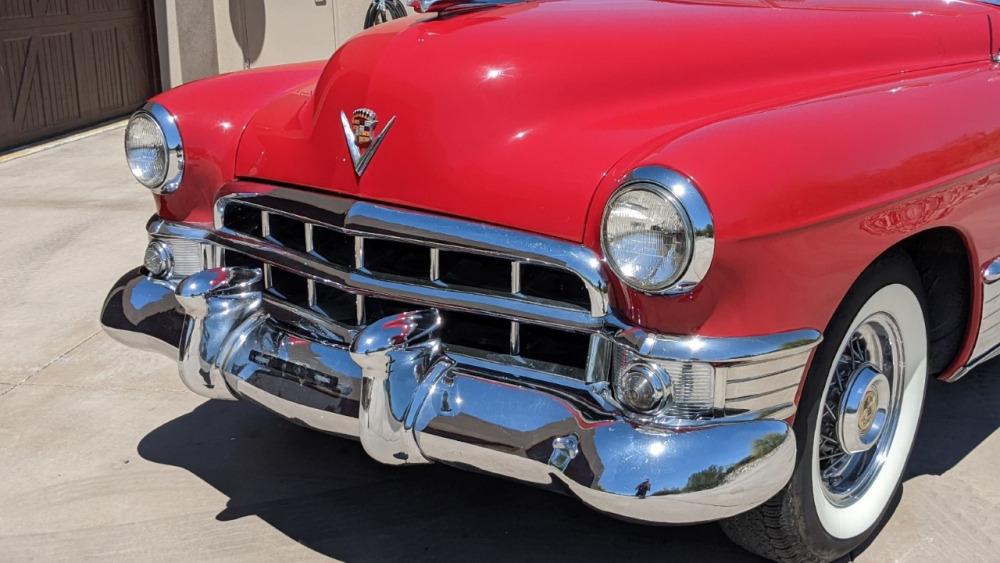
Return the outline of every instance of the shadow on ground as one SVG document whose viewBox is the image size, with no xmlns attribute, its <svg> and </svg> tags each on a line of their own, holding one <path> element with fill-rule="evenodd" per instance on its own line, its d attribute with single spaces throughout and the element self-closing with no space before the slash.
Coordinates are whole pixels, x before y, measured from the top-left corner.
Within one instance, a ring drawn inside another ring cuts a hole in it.
<svg viewBox="0 0 1000 563">
<path fill-rule="evenodd" d="M 397 469 L 384 467 L 366 457 L 359 444 L 309 431 L 281 420 L 249 404 L 212 401 L 154 430 L 139 443 L 139 455 L 150 461 L 186 468 L 231 499 L 216 518 L 226 521 L 255 515 L 296 541 L 320 553 L 351 562 L 424 559 L 576 561 L 583 560 L 621 560 L 623 554 L 634 560 L 673 560 L 746 561 L 754 559 L 730 543 L 716 525 L 668 528 L 633 525 L 596 514 L 572 499 L 509 482 L 436 465 Z M 933 382 L 909 475 L 942 474 L 955 465 L 995 430 L 1000 419 L 989 414 L 1000 401 L 1000 375 L 1000 363 L 993 363 L 952 386 Z"/>
<path fill-rule="evenodd" d="M 1000 412 L 997 408 L 1000 403 L 1000 358 L 986 364 L 956 383 L 946 384 L 935 381 L 930 383 L 921 426 L 908 469 L 908 478 L 921 475 L 942 475 L 960 462 L 1000 427 Z"/>
<path fill-rule="evenodd" d="M 211 401 L 149 433 L 138 446 L 139 455 L 150 461 L 185 468 L 230 498 L 216 518 L 226 521 L 255 515 L 294 540 L 318 552 L 353 563 L 364 561 L 422 560 L 619 561 L 625 552 L 631 559 L 651 561 L 668 560 L 750 561 L 755 560 L 730 543 L 716 525 L 664 528 L 627 524 L 596 513 L 570 498 L 491 477 L 466 472 L 439 465 L 391 469 L 369 459 L 357 442 L 323 435 L 292 425 L 250 404 Z"/>
</svg>

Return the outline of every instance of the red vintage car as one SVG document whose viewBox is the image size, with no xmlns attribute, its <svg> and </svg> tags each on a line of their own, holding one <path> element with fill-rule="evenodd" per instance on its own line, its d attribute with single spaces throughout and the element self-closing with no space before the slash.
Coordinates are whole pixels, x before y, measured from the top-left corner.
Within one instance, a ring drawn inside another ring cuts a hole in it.
<svg viewBox="0 0 1000 563">
<path fill-rule="evenodd" d="M 929 376 L 953 382 L 1000 349 L 1000 7 L 971 0 L 638 0 L 441 1 L 414 1 L 420 14 L 368 30 L 325 62 L 254 70 L 196 82 L 158 96 L 132 118 L 124 138 L 129 167 L 157 202 L 143 266 L 126 274 L 108 295 L 101 320 L 109 333 L 122 342 L 171 356 L 190 390 L 210 398 L 248 400 L 312 429 L 355 438 L 374 459 L 392 465 L 442 463 L 502 476 L 573 495 L 597 511 L 642 523 L 679 524 L 720 520 L 732 540 L 761 555 L 781 561 L 833 560 L 861 544 L 886 517 L 911 451 Z"/>
</svg>

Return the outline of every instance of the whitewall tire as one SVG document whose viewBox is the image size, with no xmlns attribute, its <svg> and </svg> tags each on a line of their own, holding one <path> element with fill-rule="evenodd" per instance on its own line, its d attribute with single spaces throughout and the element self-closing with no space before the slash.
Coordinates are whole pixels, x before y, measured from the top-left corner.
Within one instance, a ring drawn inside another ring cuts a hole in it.
<svg viewBox="0 0 1000 563">
<path fill-rule="evenodd" d="M 906 253 L 892 251 L 868 268 L 848 293 L 825 331 L 825 338 L 812 359 L 794 425 L 798 450 L 795 472 L 785 489 L 759 508 L 721 523 L 732 540 L 759 555 L 778 561 L 832 561 L 844 556 L 871 536 L 887 516 L 898 491 L 912 448 L 921 416 L 927 380 L 928 352 L 925 295 L 919 274 Z"/>
</svg>

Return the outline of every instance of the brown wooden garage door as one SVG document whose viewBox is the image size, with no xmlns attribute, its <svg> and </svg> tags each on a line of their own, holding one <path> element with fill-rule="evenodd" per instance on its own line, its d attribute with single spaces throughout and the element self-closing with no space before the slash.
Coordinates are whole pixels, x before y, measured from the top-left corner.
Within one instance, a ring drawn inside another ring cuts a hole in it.
<svg viewBox="0 0 1000 563">
<path fill-rule="evenodd" d="M 0 0 L 0 151 L 127 113 L 135 109 L 155 92 L 157 81 L 149 0 Z"/>
</svg>

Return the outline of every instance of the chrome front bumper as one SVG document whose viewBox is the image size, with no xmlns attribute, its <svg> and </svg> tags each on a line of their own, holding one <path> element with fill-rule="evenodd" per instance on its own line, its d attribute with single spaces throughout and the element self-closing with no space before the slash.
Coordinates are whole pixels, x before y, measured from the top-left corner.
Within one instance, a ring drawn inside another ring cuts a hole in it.
<svg viewBox="0 0 1000 563">
<path fill-rule="evenodd" d="M 102 312 L 102 323 L 111 337 L 131 346 L 161 353 L 178 361 L 181 379 L 192 391 L 212 399 L 247 399 L 300 424 L 329 433 L 359 438 L 366 452 L 380 462 L 397 465 L 437 462 L 473 469 L 571 493 L 596 510 L 631 520 L 664 524 L 694 523 L 725 518 L 753 508 L 777 493 L 791 476 L 796 454 L 795 437 L 785 421 L 755 417 L 727 418 L 725 422 L 678 428 L 641 426 L 592 393 L 457 365 L 439 344 L 440 318 L 434 310 L 395 315 L 372 324 L 357 335 L 350 349 L 290 333 L 262 308 L 261 275 L 257 270 L 219 268 L 202 271 L 175 283 L 155 280 L 136 270 L 125 275 L 110 292 Z"/>
</svg>

